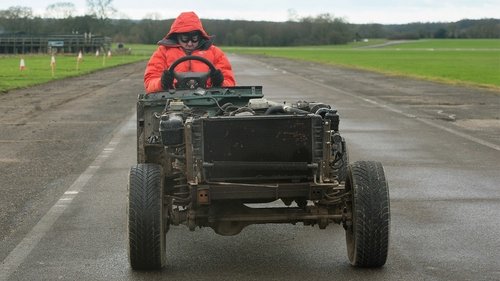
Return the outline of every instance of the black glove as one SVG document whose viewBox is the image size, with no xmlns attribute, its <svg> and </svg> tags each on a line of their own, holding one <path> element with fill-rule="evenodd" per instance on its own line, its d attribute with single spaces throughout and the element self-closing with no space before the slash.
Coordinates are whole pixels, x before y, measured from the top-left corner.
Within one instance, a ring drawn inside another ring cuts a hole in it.
<svg viewBox="0 0 500 281">
<path fill-rule="evenodd" d="M 224 80 L 224 77 L 222 73 L 218 68 L 217 70 L 213 71 L 210 75 L 212 87 L 221 87 Z"/>
<path fill-rule="evenodd" d="M 173 89 L 173 84 L 174 78 L 172 74 L 167 70 L 165 70 L 162 75 L 161 78 L 161 83 L 163 90 Z"/>
</svg>

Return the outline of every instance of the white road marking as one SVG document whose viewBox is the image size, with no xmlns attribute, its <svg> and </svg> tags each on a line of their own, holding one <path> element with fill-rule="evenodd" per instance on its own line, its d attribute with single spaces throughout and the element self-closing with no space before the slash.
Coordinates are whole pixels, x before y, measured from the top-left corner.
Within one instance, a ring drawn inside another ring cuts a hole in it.
<svg viewBox="0 0 500 281">
<path fill-rule="evenodd" d="M 446 127 L 430 120 L 418 117 L 412 114 L 406 113 L 401 110 L 392 107 L 386 104 L 381 103 L 374 100 L 370 99 L 364 97 L 332 86 L 323 84 L 307 78 L 303 77 L 299 75 L 290 73 L 290 75 L 296 76 L 298 78 L 302 79 L 319 86 L 341 93 L 351 97 L 356 98 L 393 112 L 418 121 L 433 127 L 443 130 L 447 132 L 484 146 L 491 148 L 495 150 L 500 151 L 500 145 L 495 144 L 491 142 L 477 138 L 468 134 Z"/>
<path fill-rule="evenodd" d="M 135 114 L 122 125 L 115 135 L 104 149 L 79 177 L 73 183 L 54 205 L 49 210 L 24 238 L 9 254 L 0 265 L 0 281 L 7 281 L 10 277 L 24 261 L 41 240 L 50 230 L 54 224 L 61 215 L 70 205 L 73 200 L 82 190 L 89 181 L 99 169 L 103 163 L 115 149 L 125 135 L 127 129 L 129 129 L 128 125 L 135 122 Z"/>
</svg>

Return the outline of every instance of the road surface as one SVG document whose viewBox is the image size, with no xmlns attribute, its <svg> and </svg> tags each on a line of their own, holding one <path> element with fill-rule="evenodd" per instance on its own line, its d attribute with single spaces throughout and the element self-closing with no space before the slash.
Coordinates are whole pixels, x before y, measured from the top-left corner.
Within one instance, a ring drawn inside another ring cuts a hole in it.
<svg viewBox="0 0 500 281">
<path fill-rule="evenodd" d="M 349 266 L 342 226 L 331 225 L 325 230 L 303 225 L 259 225 L 246 227 L 238 236 L 223 237 L 206 228 L 191 232 L 185 227 L 172 227 L 167 236 L 167 268 L 157 272 L 135 272 L 130 269 L 127 258 L 126 199 L 128 169 L 135 161 L 135 100 L 142 87 L 143 62 L 103 71 L 82 77 L 63 80 L 0 95 L 0 280 L 329 280 L 500 280 L 500 172 L 500 93 L 489 90 L 446 85 L 293 61 L 230 55 L 239 85 L 263 85 L 266 97 L 276 101 L 320 101 L 336 106 L 341 116 L 340 130 L 348 142 L 351 160 L 374 160 L 383 162 L 390 187 L 391 205 L 391 233 L 389 259 L 382 269 L 358 269 Z"/>
</svg>

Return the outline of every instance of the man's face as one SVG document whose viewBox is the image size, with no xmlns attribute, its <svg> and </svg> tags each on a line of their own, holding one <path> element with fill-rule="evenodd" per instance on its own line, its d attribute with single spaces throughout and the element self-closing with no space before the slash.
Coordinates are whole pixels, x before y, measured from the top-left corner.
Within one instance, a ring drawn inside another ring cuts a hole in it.
<svg viewBox="0 0 500 281">
<path fill-rule="evenodd" d="M 196 32 L 184 33 L 178 34 L 177 39 L 178 37 L 178 42 L 181 47 L 188 51 L 192 51 L 198 47 L 200 36 L 199 32 L 194 31 Z"/>
</svg>

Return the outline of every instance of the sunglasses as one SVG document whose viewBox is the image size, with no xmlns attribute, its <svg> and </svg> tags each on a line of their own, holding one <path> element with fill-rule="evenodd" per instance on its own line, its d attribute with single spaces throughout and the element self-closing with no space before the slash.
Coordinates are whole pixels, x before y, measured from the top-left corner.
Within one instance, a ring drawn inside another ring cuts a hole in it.
<svg viewBox="0 0 500 281">
<path fill-rule="evenodd" d="M 192 43 L 196 43 L 199 42 L 200 38 L 200 35 L 197 33 L 182 33 L 184 34 L 179 34 L 178 37 L 179 41 L 183 43 L 188 43 L 190 40 Z"/>
</svg>

